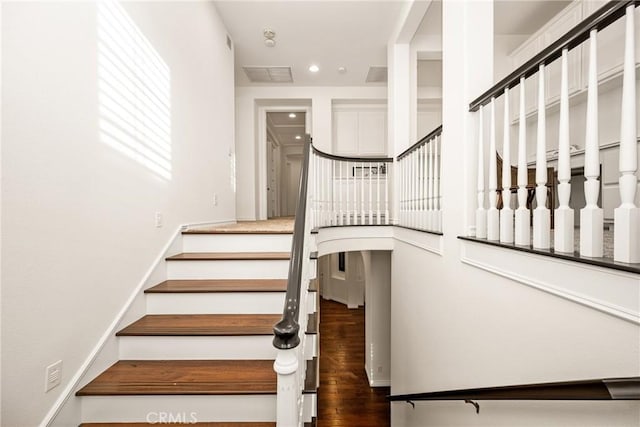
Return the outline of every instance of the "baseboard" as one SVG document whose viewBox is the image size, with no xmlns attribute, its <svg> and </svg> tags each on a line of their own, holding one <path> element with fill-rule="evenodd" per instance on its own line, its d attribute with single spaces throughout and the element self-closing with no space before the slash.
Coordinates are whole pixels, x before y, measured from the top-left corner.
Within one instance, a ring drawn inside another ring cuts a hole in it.
<svg viewBox="0 0 640 427">
<path fill-rule="evenodd" d="M 168 241 L 162 249 L 150 267 L 130 295 L 123 307 L 118 313 L 107 329 L 100 338 L 83 363 L 73 376 L 68 384 L 40 423 L 38 427 L 47 427 L 54 421 L 56 417 L 62 410 L 67 401 L 72 397 L 79 385 L 82 379 L 95 361 L 109 339 L 115 335 L 116 330 L 124 317 L 130 309 L 136 298 L 143 290 L 153 273 L 169 254 L 170 249 L 181 236 L 182 231 L 187 227 L 211 225 L 216 225 L 228 223 L 235 223 L 235 220 L 225 219 L 225 220 L 183 224 L 179 225 Z"/>
</svg>

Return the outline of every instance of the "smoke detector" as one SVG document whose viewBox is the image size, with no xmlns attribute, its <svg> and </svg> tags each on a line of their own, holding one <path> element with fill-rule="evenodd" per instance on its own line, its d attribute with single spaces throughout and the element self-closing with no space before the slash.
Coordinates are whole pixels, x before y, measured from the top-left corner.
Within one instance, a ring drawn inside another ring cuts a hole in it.
<svg viewBox="0 0 640 427">
<path fill-rule="evenodd" d="M 276 33 L 272 30 L 270 29 L 266 29 L 262 32 L 265 38 L 264 42 L 265 46 L 270 47 L 274 47 L 276 43 L 275 40 Z"/>
</svg>

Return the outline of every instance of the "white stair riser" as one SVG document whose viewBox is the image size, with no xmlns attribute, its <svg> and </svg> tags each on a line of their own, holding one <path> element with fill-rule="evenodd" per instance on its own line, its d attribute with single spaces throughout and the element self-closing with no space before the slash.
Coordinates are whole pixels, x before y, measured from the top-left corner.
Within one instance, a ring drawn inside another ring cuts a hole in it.
<svg viewBox="0 0 640 427">
<path fill-rule="evenodd" d="M 306 334 L 304 351 L 305 353 L 305 360 L 310 360 L 314 357 L 319 357 L 318 350 L 318 334 Z"/>
<path fill-rule="evenodd" d="M 201 260 L 195 261 L 175 261 L 169 260 L 167 263 L 167 274 L 169 280 L 174 279 L 283 279 L 287 278 L 289 264 L 289 260 L 227 260 L 205 261 Z"/>
<path fill-rule="evenodd" d="M 261 336 L 209 336 L 205 337 L 165 336 L 160 337 L 148 336 L 125 336 L 119 337 L 119 359 L 124 360 L 190 360 L 219 359 L 230 360 L 234 359 L 253 360 L 264 360 L 275 359 L 277 352 L 272 343 L 273 335 L 263 335 Z"/>
<path fill-rule="evenodd" d="M 187 234 L 183 236 L 183 252 L 288 252 L 291 250 L 292 238 L 290 234 L 268 234 L 262 235 L 240 234 L 229 235 L 223 234 Z"/>
<path fill-rule="evenodd" d="M 317 416 L 317 393 L 311 393 L 309 394 L 303 394 L 303 422 L 311 422 L 313 417 Z"/>
<path fill-rule="evenodd" d="M 284 292 L 219 292 L 214 293 L 146 293 L 147 314 L 258 314 L 281 313 L 284 306 L 285 296 Z"/>
<path fill-rule="evenodd" d="M 163 425 L 157 421 L 162 413 L 166 416 L 181 417 L 183 422 L 242 421 L 275 421 L 276 395 L 235 395 L 207 396 L 163 395 L 161 396 L 88 396 L 82 397 L 82 422 L 149 422 Z M 165 424 L 170 420 L 166 418 Z"/>
<path fill-rule="evenodd" d="M 316 278 L 317 276 L 317 259 L 311 259 L 309 260 L 310 264 L 309 267 L 310 275 L 309 279 L 311 280 Z"/>
<path fill-rule="evenodd" d="M 307 301 L 307 313 L 312 314 L 310 313 L 315 313 L 317 310 L 317 292 L 308 292 Z"/>
</svg>

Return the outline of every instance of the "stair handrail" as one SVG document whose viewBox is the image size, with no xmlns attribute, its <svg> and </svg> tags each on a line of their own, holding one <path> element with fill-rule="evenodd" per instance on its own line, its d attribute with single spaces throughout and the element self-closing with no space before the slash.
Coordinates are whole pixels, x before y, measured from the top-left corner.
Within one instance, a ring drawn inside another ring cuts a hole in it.
<svg viewBox="0 0 640 427">
<path fill-rule="evenodd" d="M 273 346 L 283 350 L 296 348 L 300 344 L 299 331 L 300 327 L 299 322 L 300 297 L 303 265 L 306 221 L 308 186 L 310 159 L 310 149 L 312 142 L 311 136 L 307 134 L 304 141 L 302 162 L 299 182 L 298 201 L 296 209 L 291 253 L 289 267 L 285 301 L 282 318 L 273 328 L 274 333 Z"/>
<path fill-rule="evenodd" d="M 331 160 L 350 162 L 359 163 L 357 162 L 370 163 L 391 163 L 395 160 L 391 157 L 366 157 L 344 156 L 337 155 L 324 152 L 318 149 L 312 145 L 313 153 L 321 157 Z"/>
<path fill-rule="evenodd" d="M 563 49 L 571 49 L 578 46 L 588 39 L 591 30 L 596 29 L 600 31 L 615 22 L 625 14 L 626 8 L 630 5 L 640 5 L 640 0 L 610 0 L 550 45 L 544 49 L 493 86 L 469 104 L 469 111 L 475 112 L 482 106 L 489 104 L 492 98 L 500 96 L 506 88 L 510 89 L 518 85 L 522 77 L 527 78 L 537 73 L 541 64 L 548 64 L 561 57 Z"/>
<path fill-rule="evenodd" d="M 389 401 L 399 401 L 411 403 L 416 401 L 457 400 L 472 402 L 478 411 L 480 407 L 473 401 L 478 400 L 640 400 L 640 377 L 624 377 L 622 378 L 605 378 L 585 380 L 526 384 L 478 388 L 460 389 L 421 393 L 401 394 L 386 396 Z"/>
<path fill-rule="evenodd" d="M 420 147 L 424 145 L 438 136 L 442 135 L 442 124 L 441 124 L 426 135 L 418 140 L 418 141 L 402 152 L 395 159 L 400 160 L 405 157 L 412 152 L 416 150 Z"/>
</svg>

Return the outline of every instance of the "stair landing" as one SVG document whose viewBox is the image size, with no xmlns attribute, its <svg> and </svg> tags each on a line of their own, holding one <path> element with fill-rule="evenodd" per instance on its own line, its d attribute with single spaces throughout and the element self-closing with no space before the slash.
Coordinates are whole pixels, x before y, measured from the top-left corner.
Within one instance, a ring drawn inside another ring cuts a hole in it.
<svg viewBox="0 0 640 427">
<path fill-rule="evenodd" d="M 234 224 L 230 224 L 213 226 L 195 227 L 185 230 L 182 234 L 292 234 L 294 226 L 294 217 L 282 217 L 259 221 L 240 221 Z"/>
</svg>

